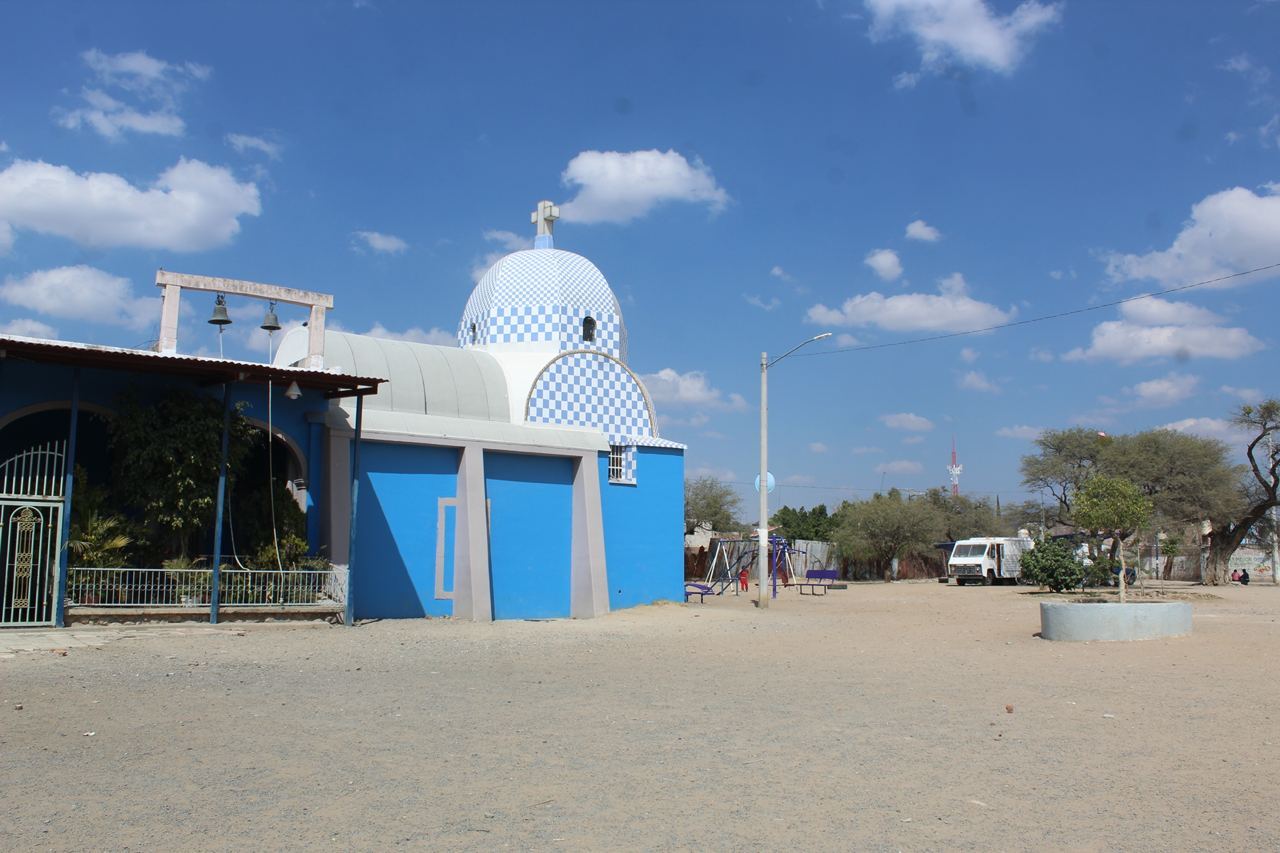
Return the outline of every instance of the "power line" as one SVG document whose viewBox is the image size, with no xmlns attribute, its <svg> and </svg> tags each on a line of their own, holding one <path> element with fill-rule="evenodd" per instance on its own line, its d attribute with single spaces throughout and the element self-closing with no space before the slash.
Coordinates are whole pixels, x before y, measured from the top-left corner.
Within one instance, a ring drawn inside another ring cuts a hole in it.
<svg viewBox="0 0 1280 853">
<path fill-rule="evenodd" d="M 973 329 L 885 343 L 849 346 L 793 354 L 797 358 L 821 356 L 839 353 L 873 350 L 911 345 L 979 334 L 1063 318 L 1113 307 L 1140 300 L 1158 297 L 1274 269 L 1280 268 L 1280 262 L 1271 264 L 1206 280 L 1091 306 Z"/>
</svg>

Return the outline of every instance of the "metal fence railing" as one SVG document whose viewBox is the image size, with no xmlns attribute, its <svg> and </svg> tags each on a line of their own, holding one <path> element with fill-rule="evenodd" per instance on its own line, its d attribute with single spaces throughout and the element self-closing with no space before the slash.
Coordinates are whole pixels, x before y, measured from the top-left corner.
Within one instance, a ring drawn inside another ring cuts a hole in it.
<svg viewBox="0 0 1280 853">
<path fill-rule="evenodd" d="M 209 607 L 212 598 L 213 574 L 210 569 L 145 569 L 71 568 L 68 572 L 67 600 L 71 606 L 136 608 Z M 266 570 L 224 569 L 220 571 L 219 598 L 221 607 L 297 607 L 341 604 L 345 581 L 337 583 L 334 570 Z"/>
</svg>

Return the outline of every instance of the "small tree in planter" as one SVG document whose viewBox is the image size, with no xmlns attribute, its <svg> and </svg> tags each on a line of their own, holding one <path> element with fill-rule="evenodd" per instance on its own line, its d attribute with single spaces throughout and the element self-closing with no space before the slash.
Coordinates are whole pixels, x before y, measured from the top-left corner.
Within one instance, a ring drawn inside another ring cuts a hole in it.
<svg viewBox="0 0 1280 853">
<path fill-rule="evenodd" d="M 120 516 L 100 514 L 95 510 L 90 510 L 81 517 L 73 521 L 67 546 L 69 555 L 79 567 L 71 571 L 70 582 L 73 588 L 80 591 L 83 604 L 98 604 L 112 584 L 119 585 L 120 571 L 88 571 L 92 569 L 120 569 L 126 562 L 127 551 L 134 541 L 125 531 L 125 520 Z"/>
<path fill-rule="evenodd" d="M 1112 535 L 1118 544 L 1148 521 L 1152 510 L 1151 501 L 1132 483 L 1126 480 L 1095 474 L 1086 482 L 1077 499 L 1075 509 L 1075 518 L 1078 525 L 1094 533 Z M 1120 564 L 1119 579 L 1120 601 L 1126 602 L 1126 585 L 1123 547 L 1119 547 Z"/>
<path fill-rule="evenodd" d="M 1030 582 L 1045 586 L 1057 594 L 1080 586 L 1084 577 L 1084 566 L 1076 556 L 1074 548 L 1069 542 L 1062 540 L 1048 540 L 1039 543 L 1030 551 L 1022 555 L 1020 562 L 1022 577 Z"/>
</svg>

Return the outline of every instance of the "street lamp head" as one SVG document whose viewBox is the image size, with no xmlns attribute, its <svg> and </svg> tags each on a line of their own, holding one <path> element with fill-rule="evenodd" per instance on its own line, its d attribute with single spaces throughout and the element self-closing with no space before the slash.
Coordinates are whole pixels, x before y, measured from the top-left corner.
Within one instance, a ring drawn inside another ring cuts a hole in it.
<svg viewBox="0 0 1280 853">
<path fill-rule="evenodd" d="M 812 341 L 816 341 L 831 337 L 832 333 L 830 332 L 825 332 L 818 335 L 811 339 Z"/>
</svg>

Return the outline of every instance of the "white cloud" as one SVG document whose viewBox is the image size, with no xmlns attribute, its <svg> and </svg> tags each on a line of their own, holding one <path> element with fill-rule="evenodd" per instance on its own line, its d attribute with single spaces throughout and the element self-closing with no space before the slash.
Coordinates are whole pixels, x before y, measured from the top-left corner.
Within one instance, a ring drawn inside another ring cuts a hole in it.
<svg viewBox="0 0 1280 853">
<path fill-rule="evenodd" d="M 1223 318 L 1209 310 L 1186 302 L 1170 301 L 1155 296 L 1124 303 L 1119 308 L 1120 314 L 1124 319 L 1136 324 L 1153 326 L 1166 325 L 1215 325 L 1222 322 Z"/>
<path fill-rule="evenodd" d="M 710 477 L 725 482 L 733 482 L 738 480 L 736 472 L 731 469 L 716 468 L 711 466 L 702 465 L 691 469 L 687 473 L 687 478 L 694 479 L 704 477 Z"/>
<path fill-rule="evenodd" d="M 419 327 L 412 327 L 400 332 L 392 331 L 380 323 L 376 323 L 364 334 L 373 337 L 442 346 L 453 347 L 458 346 L 456 334 L 436 327 L 426 330 Z"/>
<path fill-rule="evenodd" d="M 742 410 L 746 408 L 746 401 L 741 395 L 734 393 L 726 395 L 719 389 L 712 387 L 705 374 L 700 371 L 679 372 L 671 368 L 665 368 L 655 373 L 643 375 L 641 378 L 654 402 L 681 405 L 696 405 L 719 409 Z"/>
<path fill-rule="evenodd" d="M 1265 147 L 1280 147 L 1280 114 L 1274 114 L 1267 122 L 1258 128 L 1258 133 L 1261 144 Z"/>
<path fill-rule="evenodd" d="M 1002 437 L 1026 440 L 1036 440 L 1043 432 L 1045 428 L 1026 425 L 1014 425 L 1016 426 L 1004 427 L 996 430 L 996 435 Z"/>
<path fill-rule="evenodd" d="M 770 271 L 770 275 L 779 279 L 787 283 L 794 283 L 796 279 L 779 265 L 774 265 Z"/>
<path fill-rule="evenodd" d="M 876 291 L 851 297 L 837 310 L 821 304 L 812 306 L 807 313 L 807 319 L 812 323 L 823 325 L 865 326 L 874 325 L 892 331 L 964 331 L 992 326 L 1007 322 L 1017 314 L 1013 306 L 1006 312 L 993 305 L 975 300 L 968 295 L 967 285 L 959 272 L 939 280 L 939 295 L 915 293 L 886 296 Z"/>
<path fill-rule="evenodd" d="M 390 254 L 397 254 L 405 252 L 409 247 L 408 243 L 399 237 L 374 231 L 361 230 L 353 232 L 352 236 L 367 248 L 376 252 Z"/>
<path fill-rule="evenodd" d="M 1265 347 L 1244 328 L 1234 327 L 1144 326 L 1123 321 L 1105 321 L 1093 329 L 1090 347 L 1074 349 L 1062 355 L 1064 361 L 1107 360 L 1128 364 L 1149 359 L 1170 358 L 1184 360 L 1194 357 L 1228 359 L 1242 358 Z"/>
<path fill-rule="evenodd" d="M 908 224 L 905 234 L 906 238 L 926 242 L 937 242 L 941 237 L 940 231 L 936 228 L 927 224 L 924 220 L 918 219 Z"/>
<path fill-rule="evenodd" d="M 1172 372 L 1166 376 L 1139 383 L 1130 388 L 1126 388 L 1124 393 L 1133 399 L 1134 405 L 1145 408 L 1157 408 L 1170 406 L 1189 398 L 1194 394 L 1199 381 L 1197 376 Z"/>
<path fill-rule="evenodd" d="M 934 424 L 927 418 L 910 413 L 883 414 L 878 419 L 889 428 L 917 432 L 924 432 L 934 429 Z"/>
<path fill-rule="evenodd" d="M 851 347 L 859 345 L 860 341 L 854 336 L 847 333 L 841 333 L 835 336 L 834 341 L 835 345 L 839 347 Z"/>
<path fill-rule="evenodd" d="M 1212 194 L 1193 205 L 1190 216 L 1169 248 L 1141 254 L 1112 253 L 1105 256 L 1107 273 L 1113 281 L 1134 280 L 1153 280 L 1168 287 L 1213 278 L 1276 262 L 1275 248 L 1280 242 L 1280 185 L 1268 184 L 1260 194 L 1241 187 L 1236 187 Z M 1231 282 L 1224 282 L 1222 286 L 1256 281 L 1258 277 L 1247 277 Z"/>
<path fill-rule="evenodd" d="M 922 465 L 918 462 L 907 460 L 896 460 L 878 465 L 874 469 L 876 473 L 887 474 L 919 474 L 922 470 Z"/>
<path fill-rule="evenodd" d="M 885 281 L 894 281 L 902 275 L 903 269 L 899 257 L 894 251 L 887 249 L 875 249 L 866 256 L 864 263 L 873 269 L 880 278 Z"/>
<path fill-rule="evenodd" d="M 697 158 L 691 162 L 674 150 L 663 152 L 655 149 L 629 152 L 605 151 L 583 151 L 571 160 L 562 175 L 562 184 L 577 188 L 577 195 L 560 206 L 564 220 L 585 223 L 626 223 L 646 215 L 655 207 L 670 202 L 704 204 L 717 213 L 724 209 L 730 199 L 726 191 L 717 184 L 709 168 Z"/>
<path fill-rule="evenodd" d="M 105 138 L 115 140 L 125 132 L 178 136 L 185 132 L 185 124 L 177 112 L 181 95 L 193 81 L 206 81 L 211 73 L 210 67 L 191 62 L 174 64 L 150 56 L 143 51 L 115 54 L 108 54 L 92 48 L 80 56 L 93 74 L 94 85 L 87 86 L 79 93 L 84 106 L 69 110 L 55 110 L 59 125 L 75 130 L 86 125 Z M 108 93 L 107 88 L 137 99 L 146 106 L 127 103 Z"/>
<path fill-rule="evenodd" d="M 1259 63 L 1246 53 L 1241 53 L 1229 58 L 1220 65 L 1220 69 L 1242 75 L 1254 90 L 1262 89 L 1270 82 L 1272 75 L 1271 70 L 1266 66 Z"/>
<path fill-rule="evenodd" d="M 871 16 L 870 37 L 877 42 L 903 33 L 914 39 L 921 54 L 921 73 L 936 73 L 953 64 L 987 69 L 1005 74 L 1011 73 L 1028 52 L 1033 37 L 1060 19 L 1062 6 L 1026 0 L 1005 15 L 996 14 L 983 0 L 863 0 Z M 901 74 L 895 84 L 899 88 L 909 88 L 919 81 L 920 73 Z"/>
<path fill-rule="evenodd" d="M 1051 362 L 1055 360 L 1055 355 L 1050 351 L 1039 347 L 1035 347 L 1030 351 L 1029 356 L 1031 360 L 1043 363 Z"/>
<path fill-rule="evenodd" d="M 972 364 L 979 358 L 979 352 L 969 347 L 965 347 L 960 350 L 960 357 L 965 363 Z"/>
<path fill-rule="evenodd" d="M 1255 404 L 1259 403 L 1264 398 L 1261 389 L 1251 388 L 1244 388 L 1224 385 L 1219 388 L 1222 393 L 1237 397 L 1246 403 Z"/>
<path fill-rule="evenodd" d="M 7 277 L 0 287 L 0 301 L 52 317 L 103 323 L 141 329 L 158 322 L 160 301 L 158 297 L 136 297 L 129 280 L 86 265 L 77 265 L 37 271 L 21 278 Z"/>
<path fill-rule="evenodd" d="M 124 103 L 99 90 L 86 88 L 80 95 L 88 106 L 58 113 L 58 123 L 64 128 L 77 130 L 86 124 L 105 139 L 116 140 L 126 131 L 169 136 L 181 136 L 185 130 L 185 123 L 177 114 L 166 110 L 143 112 Z"/>
<path fill-rule="evenodd" d="M 4 140 L 0 140 L 0 153 L 6 153 L 10 151 L 8 144 Z"/>
<path fill-rule="evenodd" d="M 57 337 L 57 329 L 37 320 L 24 318 L 16 318 L 0 325 L 0 334 L 48 339 Z"/>
<path fill-rule="evenodd" d="M 828 452 L 828 446 L 821 442 L 810 442 L 809 447 L 811 452 L 820 454 Z"/>
<path fill-rule="evenodd" d="M 1243 447 L 1253 436 L 1249 433 L 1241 429 L 1229 420 L 1216 418 L 1200 417 L 1196 418 L 1187 418 L 1163 425 L 1160 429 L 1166 429 L 1206 438 L 1221 440 L 1229 445 Z"/>
<path fill-rule="evenodd" d="M 278 143 L 272 142 L 260 137 L 236 133 L 228 133 L 225 138 L 226 142 L 234 148 L 237 152 L 242 154 L 248 151 L 257 151 L 264 154 L 272 160 L 279 160 L 282 148 Z"/>
<path fill-rule="evenodd" d="M 967 371 L 960 379 L 958 383 L 959 387 L 963 389 L 972 390 L 989 393 L 999 393 L 1001 389 L 998 385 L 990 380 L 981 371 Z"/>
<path fill-rule="evenodd" d="M 744 294 L 743 297 L 748 304 L 761 309 L 767 312 L 772 311 L 781 305 L 781 300 L 776 297 L 772 297 L 767 301 L 758 295 L 750 295 Z"/>
<path fill-rule="evenodd" d="M 261 209 L 258 189 L 254 183 L 238 183 L 229 170 L 196 160 L 181 159 L 146 189 L 135 187 L 119 175 L 108 173 L 77 174 L 67 167 L 18 159 L 0 173 L 0 224 L 68 238 L 82 245 L 101 248 L 130 247 L 176 251 L 197 251 L 227 244 L 240 230 L 239 216 L 259 216 Z"/>
<path fill-rule="evenodd" d="M 900 442 L 904 445 L 913 445 L 922 443 L 925 440 L 923 435 L 911 435 L 903 438 Z"/>
<path fill-rule="evenodd" d="M 486 242 L 499 244 L 503 249 L 499 251 L 490 251 L 473 263 L 471 270 L 472 281 L 479 282 L 492 266 L 505 255 L 515 251 L 531 249 L 533 245 L 533 238 L 520 235 L 510 231 L 502 230 L 485 230 L 482 236 Z"/>
</svg>

